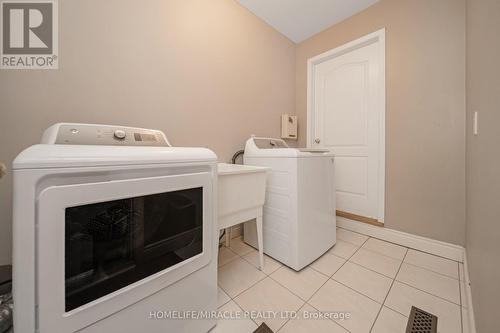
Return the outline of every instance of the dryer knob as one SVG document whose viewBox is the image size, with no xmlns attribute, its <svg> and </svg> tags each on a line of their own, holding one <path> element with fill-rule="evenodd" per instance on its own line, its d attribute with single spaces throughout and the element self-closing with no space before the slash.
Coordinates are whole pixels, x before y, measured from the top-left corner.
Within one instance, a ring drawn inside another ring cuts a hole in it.
<svg viewBox="0 0 500 333">
<path fill-rule="evenodd" d="M 126 132 L 122 130 L 116 130 L 114 133 L 114 137 L 117 139 L 121 140 L 125 139 L 126 135 Z"/>
</svg>

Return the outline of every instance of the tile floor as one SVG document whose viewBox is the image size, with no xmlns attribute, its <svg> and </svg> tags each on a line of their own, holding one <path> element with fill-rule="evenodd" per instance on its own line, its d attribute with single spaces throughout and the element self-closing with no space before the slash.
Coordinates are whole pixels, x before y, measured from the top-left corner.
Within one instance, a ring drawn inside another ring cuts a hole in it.
<svg viewBox="0 0 500 333">
<path fill-rule="evenodd" d="M 467 307 L 464 303 L 464 287 L 463 264 L 342 229 L 338 228 L 336 245 L 316 261 L 299 272 L 295 272 L 266 255 L 264 271 L 259 271 L 257 251 L 238 239 L 233 240 L 229 248 L 221 247 L 219 255 L 219 310 L 229 313 L 253 313 L 253 318 L 221 319 L 211 333 L 229 332 L 234 333 L 252 332 L 264 321 L 274 332 L 287 333 L 299 332 L 404 333 L 412 304 L 438 316 L 438 333 L 469 333 L 462 326 L 466 327 Z M 348 313 L 350 318 L 334 317 L 339 313 Z M 332 318 L 326 318 L 325 314 L 333 314 Z M 277 316 L 268 315 L 277 313 L 282 314 Z"/>
</svg>

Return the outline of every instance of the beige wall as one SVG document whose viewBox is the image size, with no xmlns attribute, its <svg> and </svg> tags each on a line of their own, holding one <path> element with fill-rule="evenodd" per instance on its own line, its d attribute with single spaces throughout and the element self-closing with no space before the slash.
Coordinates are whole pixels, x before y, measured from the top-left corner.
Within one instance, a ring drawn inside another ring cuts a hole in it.
<svg viewBox="0 0 500 333">
<path fill-rule="evenodd" d="M 496 0 L 467 0 L 467 7 L 467 202 L 467 222 L 466 245 L 477 331 L 481 333 L 498 332 L 498 310 L 500 302 L 500 267 L 498 263 L 500 259 L 500 157 L 499 153 L 500 133 L 499 129 L 500 121 L 500 68 L 498 64 L 500 53 L 499 33 L 500 29 L 500 2 Z M 473 112 L 478 110 L 479 118 L 478 126 L 479 136 L 474 136 L 472 132 Z"/>
<path fill-rule="evenodd" d="M 296 49 L 296 111 L 299 117 L 300 131 L 300 143 L 305 146 L 306 126 L 307 59 L 381 28 L 386 28 L 386 96 L 387 100 L 386 117 L 386 227 L 458 244 L 464 244 L 465 234 L 465 143 L 464 132 L 465 110 L 465 0 L 383 0 L 366 10 L 322 32 L 299 44 Z"/>
<path fill-rule="evenodd" d="M 0 161 L 8 165 L 21 150 L 39 141 L 43 130 L 57 121 L 107 123 L 163 129 L 175 146 L 207 146 L 214 150 L 222 161 L 227 161 L 252 133 L 262 135 L 279 136 L 280 113 L 294 113 L 294 44 L 232 0 L 159 0 L 137 1 L 59 0 L 60 69 L 56 71 L 0 71 Z M 10 174 L 0 181 L 0 264 L 10 262 L 11 234 L 11 193 L 12 179 Z"/>
<path fill-rule="evenodd" d="M 135 1 L 66 0 L 60 3 L 60 69 L 56 71 L 0 71 L 0 161 L 9 164 L 22 149 L 38 141 L 43 130 L 53 123 L 62 121 L 108 123 L 164 129 L 174 146 L 207 146 L 213 149 L 222 161 L 227 161 L 250 134 L 279 136 L 279 114 L 298 112 L 300 125 L 300 144 L 305 146 L 306 108 L 306 59 L 383 27 L 387 28 L 387 156 L 386 225 L 391 228 L 459 244 L 464 244 L 465 200 L 464 82 L 465 78 L 465 0 L 385 0 L 298 45 L 294 44 L 232 0 L 150 0 L 139 3 Z M 0 264 L 10 262 L 11 232 L 11 174 L 0 181 Z"/>
</svg>

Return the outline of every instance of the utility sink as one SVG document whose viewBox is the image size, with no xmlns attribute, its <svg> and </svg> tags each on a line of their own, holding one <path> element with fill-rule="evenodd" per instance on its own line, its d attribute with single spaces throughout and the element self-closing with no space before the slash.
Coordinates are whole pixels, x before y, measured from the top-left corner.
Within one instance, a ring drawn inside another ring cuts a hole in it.
<svg viewBox="0 0 500 333">
<path fill-rule="evenodd" d="M 263 207 L 265 199 L 266 179 L 266 172 L 271 169 L 266 167 L 251 166 L 234 164 L 218 163 L 218 205 L 219 229 L 227 228 L 226 217 L 236 215 L 241 215 L 241 219 L 238 223 L 245 222 L 244 217 L 246 211 Z M 250 216 L 247 220 L 254 218 Z"/>
<path fill-rule="evenodd" d="M 265 199 L 267 171 L 271 169 L 266 167 L 219 163 L 218 168 L 218 222 L 219 230 L 229 228 L 234 225 L 249 221 L 255 218 L 259 235 L 260 228 L 259 243 L 259 250 L 261 262 L 261 269 L 263 264 L 262 231 L 262 212 Z M 226 246 L 229 246 L 230 239 L 229 230 L 226 230 Z"/>
</svg>

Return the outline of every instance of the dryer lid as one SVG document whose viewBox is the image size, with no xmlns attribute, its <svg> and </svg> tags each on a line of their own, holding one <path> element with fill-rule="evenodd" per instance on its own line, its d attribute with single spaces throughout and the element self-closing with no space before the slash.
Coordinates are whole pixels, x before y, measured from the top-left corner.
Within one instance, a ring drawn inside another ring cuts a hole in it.
<svg viewBox="0 0 500 333">
<path fill-rule="evenodd" d="M 29 147 L 19 154 L 15 159 L 13 163 L 13 169 L 65 168 L 74 167 L 122 166 L 127 165 L 141 165 L 164 164 L 198 162 L 215 163 L 217 159 L 216 155 L 211 150 L 204 148 L 158 147 L 126 146 L 118 146 L 71 145 L 59 144 L 40 144 Z"/>
</svg>

